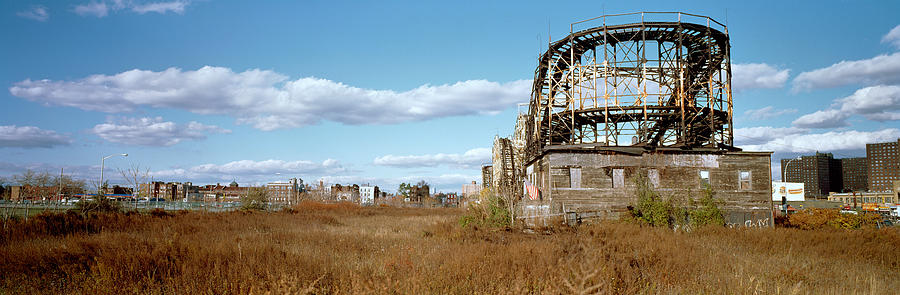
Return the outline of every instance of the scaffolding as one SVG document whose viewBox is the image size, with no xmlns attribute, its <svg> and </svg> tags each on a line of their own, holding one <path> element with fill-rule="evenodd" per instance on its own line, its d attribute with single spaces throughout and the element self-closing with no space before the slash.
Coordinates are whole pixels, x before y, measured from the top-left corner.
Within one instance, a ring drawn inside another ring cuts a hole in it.
<svg viewBox="0 0 900 295">
<path fill-rule="evenodd" d="M 551 44 L 541 57 L 535 75 L 525 128 L 525 162 L 531 161 L 550 146 L 587 145 L 598 147 L 615 147 L 632 146 L 653 149 L 661 147 L 734 149 L 733 144 L 730 47 L 727 27 L 709 17 L 677 12 L 641 12 L 625 14 L 607 15 L 571 24 L 568 36 Z"/>
</svg>

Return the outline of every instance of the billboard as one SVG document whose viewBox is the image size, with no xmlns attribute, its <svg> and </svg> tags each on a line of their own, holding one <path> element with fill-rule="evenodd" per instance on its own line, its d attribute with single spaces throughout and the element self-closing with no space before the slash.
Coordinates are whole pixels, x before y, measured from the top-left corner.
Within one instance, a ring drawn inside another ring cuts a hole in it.
<svg viewBox="0 0 900 295">
<path fill-rule="evenodd" d="M 804 183 L 776 182 L 772 182 L 772 200 L 780 202 L 782 199 L 782 197 L 786 197 L 786 201 L 804 201 Z"/>
</svg>

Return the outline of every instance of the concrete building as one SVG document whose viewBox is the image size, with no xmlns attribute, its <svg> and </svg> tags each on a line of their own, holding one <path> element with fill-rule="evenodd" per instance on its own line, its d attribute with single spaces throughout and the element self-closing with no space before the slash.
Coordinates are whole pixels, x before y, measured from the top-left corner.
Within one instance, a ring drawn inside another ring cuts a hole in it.
<svg viewBox="0 0 900 295">
<path fill-rule="evenodd" d="M 811 156 L 802 156 L 800 160 L 792 159 L 781 159 L 782 173 L 782 180 L 786 182 L 802 182 L 805 186 L 805 193 L 807 198 L 812 198 L 828 196 L 830 192 L 839 192 L 843 190 L 841 160 L 833 158 L 832 153 L 821 153 L 817 152 Z"/>
<path fill-rule="evenodd" d="M 896 141 L 870 144 L 866 144 L 866 149 L 869 166 L 868 167 L 868 187 L 870 191 L 879 192 L 883 192 L 890 191 L 893 180 L 900 180 L 900 138 Z"/>
<path fill-rule="evenodd" d="M 374 205 L 375 203 L 376 191 L 376 187 L 370 186 L 359 186 L 359 201 L 360 205 L 366 205 L 364 206 Z"/>
<path fill-rule="evenodd" d="M 856 191 L 860 192 L 868 190 L 868 162 L 866 157 L 858 157 L 854 158 L 846 158 L 840 159 L 841 163 L 843 188 L 841 192 L 852 192 Z"/>
<path fill-rule="evenodd" d="M 461 195 L 465 198 L 473 197 L 477 197 L 481 192 L 483 188 L 482 184 L 477 184 L 476 181 L 473 181 L 469 184 L 463 184 L 461 190 Z"/>
</svg>

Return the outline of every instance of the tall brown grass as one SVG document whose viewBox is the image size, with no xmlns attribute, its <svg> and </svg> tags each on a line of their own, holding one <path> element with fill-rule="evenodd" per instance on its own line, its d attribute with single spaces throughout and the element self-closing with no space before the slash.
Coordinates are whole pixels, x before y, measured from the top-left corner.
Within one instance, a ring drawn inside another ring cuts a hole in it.
<svg viewBox="0 0 900 295">
<path fill-rule="evenodd" d="M 587 226 L 545 234 L 526 234 L 516 230 L 489 230 L 458 226 L 457 222 L 462 210 L 446 209 L 363 208 L 350 204 L 303 203 L 283 212 L 186 213 L 158 216 L 133 214 L 86 220 L 95 230 L 40 231 L 22 234 L 40 227 L 23 223 L 9 226 L 0 245 L 0 293 L 173 293 L 196 294 L 254 293 L 315 293 L 322 294 L 397 293 L 430 294 L 512 293 L 587 294 L 671 293 L 785 294 L 828 293 L 836 294 L 889 293 L 900 288 L 900 257 L 894 252 L 900 239 L 897 229 L 828 230 L 703 228 L 689 233 L 615 222 Z"/>
</svg>

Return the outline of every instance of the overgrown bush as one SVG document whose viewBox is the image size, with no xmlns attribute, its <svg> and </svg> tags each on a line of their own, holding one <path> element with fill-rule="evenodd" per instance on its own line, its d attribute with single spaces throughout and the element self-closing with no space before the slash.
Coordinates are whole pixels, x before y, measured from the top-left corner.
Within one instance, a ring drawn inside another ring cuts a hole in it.
<svg viewBox="0 0 900 295">
<path fill-rule="evenodd" d="M 655 190 L 647 177 L 640 175 L 634 178 L 638 200 L 636 206 L 629 206 L 630 217 L 637 222 L 653 226 L 676 228 L 681 227 L 695 228 L 710 225 L 725 225 L 724 212 L 719 208 L 719 204 L 714 198 L 714 193 L 708 185 L 701 200 L 696 201 L 689 196 L 687 203 L 673 195 L 668 198 L 664 198 Z"/>
<path fill-rule="evenodd" d="M 250 188 L 245 196 L 241 197 L 241 202 L 242 204 L 241 209 L 246 210 L 259 210 L 263 211 L 266 210 L 268 199 L 268 191 L 264 188 Z"/>
<path fill-rule="evenodd" d="M 725 224 L 724 213 L 719 207 L 719 202 L 713 198 L 714 192 L 708 184 L 704 191 L 703 197 L 697 203 L 692 199 L 690 200 L 691 208 L 689 211 L 690 221 L 690 225 L 695 228 L 710 225 L 721 226 Z"/>
<path fill-rule="evenodd" d="M 479 195 L 480 202 L 471 202 L 464 215 L 460 217 L 459 224 L 464 227 L 471 226 L 493 227 L 497 228 L 510 226 L 510 213 L 503 199 L 495 194 L 491 189 L 483 189 Z"/>
<path fill-rule="evenodd" d="M 636 206 L 630 206 L 630 213 L 632 218 L 640 223 L 655 226 L 661 226 L 670 227 L 675 225 L 684 219 L 684 211 L 674 205 L 674 198 L 663 199 L 656 190 L 653 189 L 652 185 L 647 177 L 639 175 L 633 179 L 635 186 L 638 200 Z"/>
<path fill-rule="evenodd" d="M 75 205 L 71 210 L 82 214 L 95 213 L 117 213 L 123 211 L 121 204 L 111 199 L 101 195 L 99 195 L 93 200 L 81 200 L 75 204 Z"/>
</svg>

